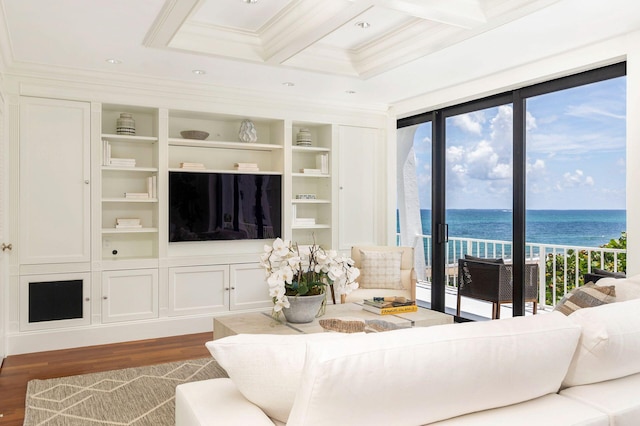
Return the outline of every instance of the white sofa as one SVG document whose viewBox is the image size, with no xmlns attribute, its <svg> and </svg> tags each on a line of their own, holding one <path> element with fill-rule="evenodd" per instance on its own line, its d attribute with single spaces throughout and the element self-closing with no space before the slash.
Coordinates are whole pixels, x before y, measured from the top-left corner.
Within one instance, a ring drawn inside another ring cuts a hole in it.
<svg viewBox="0 0 640 426">
<path fill-rule="evenodd" d="M 176 392 L 176 425 L 361 425 L 531 425 L 640 425 L 640 314 L 640 276 L 623 280 L 600 280 L 597 285 L 615 285 L 618 299 L 615 303 L 579 310 L 567 317 L 558 312 L 492 321 L 407 329 L 371 334 L 351 334 L 329 333 L 287 336 L 265 335 L 238 335 L 206 343 L 212 354 L 227 371 L 230 378 L 208 380 L 178 386 Z"/>
</svg>

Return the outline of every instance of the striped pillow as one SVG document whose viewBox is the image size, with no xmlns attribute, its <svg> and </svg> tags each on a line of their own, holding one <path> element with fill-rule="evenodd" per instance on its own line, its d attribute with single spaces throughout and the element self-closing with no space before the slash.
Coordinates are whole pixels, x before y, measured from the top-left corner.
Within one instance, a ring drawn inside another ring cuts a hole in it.
<svg viewBox="0 0 640 426">
<path fill-rule="evenodd" d="M 565 296 L 562 299 L 554 309 L 555 311 L 559 311 L 565 315 L 569 315 L 574 312 L 582 308 L 598 306 L 616 301 L 615 300 L 615 286 L 598 286 L 592 283 L 589 283 L 581 287 L 575 289 Z"/>
</svg>

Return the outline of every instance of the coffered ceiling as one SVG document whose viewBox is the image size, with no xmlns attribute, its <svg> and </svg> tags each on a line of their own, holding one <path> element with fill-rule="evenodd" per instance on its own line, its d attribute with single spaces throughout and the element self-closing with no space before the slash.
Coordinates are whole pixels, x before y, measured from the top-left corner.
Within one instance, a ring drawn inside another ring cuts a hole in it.
<svg viewBox="0 0 640 426">
<path fill-rule="evenodd" d="M 279 94 L 382 107 L 409 98 L 581 47 L 640 29 L 640 3 L 636 0 L 410 0 L 28 0 L 0 0 L 3 26 L 0 36 L 2 58 L 7 72 L 65 71 L 145 78 L 251 90 L 274 96 Z"/>
</svg>

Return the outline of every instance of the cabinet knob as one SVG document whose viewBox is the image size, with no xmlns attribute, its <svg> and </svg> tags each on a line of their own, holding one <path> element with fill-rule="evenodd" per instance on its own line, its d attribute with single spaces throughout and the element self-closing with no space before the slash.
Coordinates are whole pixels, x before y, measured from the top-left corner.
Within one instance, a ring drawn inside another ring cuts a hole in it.
<svg viewBox="0 0 640 426">
<path fill-rule="evenodd" d="M 235 287 L 233 286 L 232 285 L 231 290 L 235 290 Z"/>
<path fill-rule="evenodd" d="M 103 296 L 103 300 L 107 300 L 109 298 L 107 296 Z"/>
<path fill-rule="evenodd" d="M 3 252 L 7 250 L 11 251 L 12 249 L 12 244 L 10 243 L 8 244 L 2 243 L 0 247 L 1 248 Z"/>
<path fill-rule="evenodd" d="M 225 291 L 229 291 L 230 290 L 229 287 L 225 287 Z"/>
<path fill-rule="evenodd" d="M 86 300 L 84 301 L 89 302 L 90 300 L 90 298 L 88 297 L 84 299 Z"/>
<path fill-rule="evenodd" d="M 89 179 L 85 180 L 84 181 L 85 184 L 89 184 L 91 182 L 88 180 Z"/>
</svg>

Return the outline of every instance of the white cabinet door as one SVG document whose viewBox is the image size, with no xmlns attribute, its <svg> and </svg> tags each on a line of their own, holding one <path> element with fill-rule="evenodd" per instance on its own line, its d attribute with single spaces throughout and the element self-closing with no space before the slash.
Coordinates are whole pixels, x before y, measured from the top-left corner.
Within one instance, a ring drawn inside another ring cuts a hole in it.
<svg viewBox="0 0 640 426">
<path fill-rule="evenodd" d="M 339 133 L 339 206 L 339 249 L 348 250 L 355 245 L 377 245 L 377 232 L 378 212 L 381 207 L 377 196 L 379 173 L 385 172 L 379 170 L 380 164 L 376 161 L 379 157 L 379 141 L 377 129 L 341 126 Z"/>
<path fill-rule="evenodd" d="M 90 103 L 32 98 L 22 98 L 20 102 L 20 244 L 19 251 L 21 264 L 88 262 L 90 258 Z"/>
<path fill-rule="evenodd" d="M 264 269 L 257 263 L 251 263 L 247 264 L 233 264 L 229 266 L 230 270 L 230 281 L 231 287 L 230 298 L 230 310 L 236 310 L 262 308 L 268 308 L 273 306 L 272 299 L 269 295 L 269 288 L 266 279 Z"/>
<path fill-rule="evenodd" d="M 135 270 L 103 271 L 102 276 L 102 319 L 103 323 L 156 318 L 158 317 L 158 269 L 142 269 Z"/>
<path fill-rule="evenodd" d="M 229 311 L 229 265 L 211 265 L 209 266 L 197 266 L 169 268 L 169 315 L 174 316 Z"/>
</svg>

